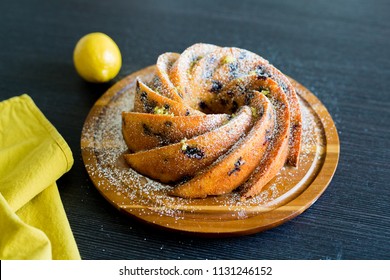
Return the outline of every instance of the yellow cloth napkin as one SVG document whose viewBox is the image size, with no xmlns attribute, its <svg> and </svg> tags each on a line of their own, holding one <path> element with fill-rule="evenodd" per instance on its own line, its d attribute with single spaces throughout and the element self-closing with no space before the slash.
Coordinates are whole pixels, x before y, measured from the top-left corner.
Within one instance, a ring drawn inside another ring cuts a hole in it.
<svg viewBox="0 0 390 280">
<path fill-rule="evenodd" d="M 63 138 L 37 107 L 27 94 L 0 102 L 0 259 L 80 259 L 80 255 L 64 210 L 55 181 L 71 168 L 73 161 L 72 152 Z"/>
</svg>

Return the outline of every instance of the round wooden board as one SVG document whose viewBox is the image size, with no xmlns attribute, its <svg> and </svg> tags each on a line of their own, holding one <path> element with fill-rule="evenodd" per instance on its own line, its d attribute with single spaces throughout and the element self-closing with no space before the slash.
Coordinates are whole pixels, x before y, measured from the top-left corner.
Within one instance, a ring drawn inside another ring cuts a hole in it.
<svg viewBox="0 0 390 280">
<path fill-rule="evenodd" d="M 135 78 L 139 76 L 146 80 L 154 76 L 155 66 L 150 66 L 126 77 L 109 89 L 93 106 L 85 122 L 81 137 L 81 147 L 83 160 L 89 176 L 100 193 L 116 208 L 141 220 L 167 229 L 207 236 L 229 236 L 251 234 L 275 227 L 295 217 L 311 206 L 320 196 L 329 184 L 336 169 L 339 157 L 339 141 L 337 131 L 333 121 L 325 107 L 310 91 L 294 80 L 290 79 L 299 96 L 303 117 L 303 140 L 299 168 L 285 166 L 281 171 L 264 189 L 258 196 L 241 202 L 238 193 L 200 199 L 185 199 L 172 197 L 167 194 L 171 186 L 160 184 L 137 173 L 126 165 L 122 156 L 127 150 L 121 131 L 121 111 L 131 111 L 135 89 Z"/>
</svg>

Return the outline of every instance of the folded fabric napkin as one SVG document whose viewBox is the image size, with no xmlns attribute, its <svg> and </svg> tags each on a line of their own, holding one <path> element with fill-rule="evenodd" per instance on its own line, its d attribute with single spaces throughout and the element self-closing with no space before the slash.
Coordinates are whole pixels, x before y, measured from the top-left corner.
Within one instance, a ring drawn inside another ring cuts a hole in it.
<svg viewBox="0 0 390 280">
<path fill-rule="evenodd" d="M 27 94 L 0 102 L 0 259 L 80 259 L 80 255 L 58 192 L 56 181 L 71 168 L 73 161 L 72 152 L 63 138 L 37 107 Z"/>
</svg>

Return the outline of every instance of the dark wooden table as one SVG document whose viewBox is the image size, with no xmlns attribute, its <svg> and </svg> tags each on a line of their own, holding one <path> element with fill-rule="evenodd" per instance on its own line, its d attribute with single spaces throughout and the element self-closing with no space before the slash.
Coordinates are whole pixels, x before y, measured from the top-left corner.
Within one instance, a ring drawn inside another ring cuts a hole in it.
<svg viewBox="0 0 390 280">
<path fill-rule="evenodd" d="M 0 2 L 0 101 L 26 92 L 33 98 L 38 106 L 64 137 L 74 153 L 75 162 L 71 171 L 62 177 L 58 183 L 65 208 L 83 259 L 390 259 L 390 253 L 390 28 L 390 2 L 354 0 L 286 1 L 118 1 L 45 1 L 17 0 Z M 157 56 L 166 51 L 180 52 L 195 42 L 205 42 L 225 46 L 237 46 L 253 51 L 265 57 L 284 72 L 303 84 L 319 97 L 328 109 L 338 127 L 341 144 L 341 155 L 338 168 L 333 180 L 322 197 L 303 214 L 281 226 L 255 235 L 221 239 L 206 239 L 158 230 L 118 213 L 95 189 L 86 172 L 80 155 L 80 136 L 83 123 L 94 102 L 115 82 L 134 71 L 155 63 Z M 82 81 L 75 72 L 72 60 L 73 49 L 80 36 L 93 31 L 106 32 L 117 42 L 123 54 L 123 66 L 118 77 L 110 84 L 94 85 Z"/>
</svg>

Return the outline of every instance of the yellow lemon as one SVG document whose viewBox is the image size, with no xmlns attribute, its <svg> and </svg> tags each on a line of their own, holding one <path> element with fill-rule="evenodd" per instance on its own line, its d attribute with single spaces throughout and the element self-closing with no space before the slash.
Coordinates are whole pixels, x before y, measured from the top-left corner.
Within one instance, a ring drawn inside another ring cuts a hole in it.
<svg viewBox="0 0 390 280">
<path fill-rule="evenodd" d="M 92 82 L 106 82 L 117 76 L 122 64 L 122 60 L 120 51 L 116 43 L 107 35 L 99 32 L 87 34 L 77 42 L 73 55 L 73 59 L 76 70 L 81 77 L 87 81 Z"/>
</svg>

